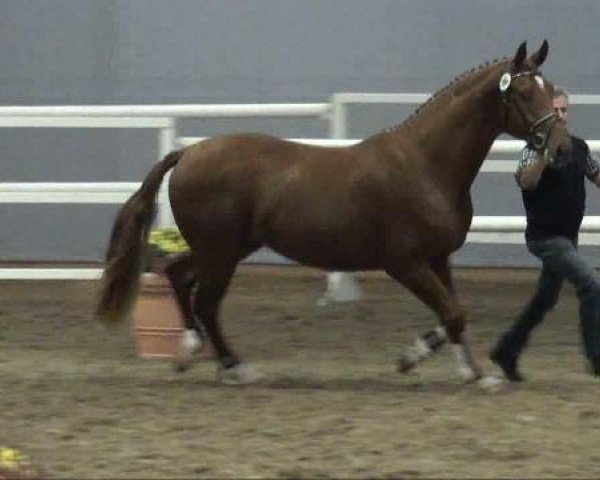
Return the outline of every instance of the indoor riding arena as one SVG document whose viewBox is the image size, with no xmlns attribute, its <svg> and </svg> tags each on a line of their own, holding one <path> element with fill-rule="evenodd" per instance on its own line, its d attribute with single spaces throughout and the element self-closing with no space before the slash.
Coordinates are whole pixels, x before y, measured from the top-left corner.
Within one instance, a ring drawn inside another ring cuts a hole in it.
<svg viewBox="0 0 600 480">
<path fill-rule="evenodd" d="M 517 56 L 525 40 L 530 63 L 549 44 L 543 77 L 569 91 L 569 132 L 585 139 L 593 156 L 600 153 L 600 66 L 595 22 L 600 5 L 592 0 L 569 3 L 548 0 L 540 17 L 539 2 L 471 2 L 334 0 L 326 2 L 208 0 L 175 2 L 58 0 L 51 2 L 0 2 L 0 16 L 13 19 L 0 33 L 4 64 L 0 93 L 1 176 L 0 197 L 0 479 L 381 478 L 594 478 L 599 477 L 600 379 L 591 374 L 583 351 L 579 303 L 575 288 L 566 281 L 557 304 L 533 332 L 519 362 L 524 382 L 509 382 L 488 355 L 536 292 L 541 263 L 525 245 L 526 216 L 514 174 L 525 141 L 502 133 L 494 140 L 469 189 L 474 212 L 465 242 L 448 258 L 453 284 L 443 308 L 455 297 L 466 314 L 466 343 L 493 389 L 460 375 L 466 351 L 449 342 L 433 352 L 422 336 L 440 326 L 438 315 L 412 290 L 380 269 L 314 269 L 269 248 L 260 248 L 238 264 L 219 311 L 223 337 L 243 365 L 259 375 L 251 381 L 225 382 L 223 357 L 209 339 L 191 353 L 183 370 L 179 356 L 192 348 L 164 265 L 190 247 L 183 241 L 155 245 L 152 239 L 179 226 L 193 249 L 202 243 L 174 220 L 183 216 L 169 197 L 167 173 L 154 198 L 147 230 L 138 229 L 129 237 L 144 240 L 139 265 L 135 248 L 120 250 L 114 239 L 133 228 L 119 216 L 151 170 L 170 153 L 213 137 L 236 132 L 261 132 L 342 157 L 375 133 L 403 132 L 401 124 L 432 115 L 431 139 L 443 124 L 443 96 L 467 77 Z M 97 316 L 115 257 L 132 266 L 123 277 L 141 279 L 139 290 L 122 322 L 104 323 Z M 586 180 L 587 207 L 578 239 L 581 258 L 595 269 L 600 268 L 600 192 Z M 349 264 L 367 265 L 365 258 L 346 258 L 341 254 L 359 230 L 315 241 L 306 228 L 297 228 L 293 244 L 311 243 L 311 255 L 328 251 Z M 300 226 L 308 210 L 328 219 L 343 217 L 343 207 L 329 214 L 317 202 L 328 193 L 316 187 L 287 216 Z M 192 309 L 197 308 L 209 277 L 199 274 L 189 284 Z M 401 372 L 399 360 L 409 352 L 422 357 L 408 372 Z M 424 235 L 418 242 L 435 246 L 447 242 L 443 235 Z M 197 230 L 216 232 L 225 213 Z M 217 197 L 229 187 L 222 177 L 211 184 Z M 507 76 L 518 87 L 529 72 Z M 200 210 L 200 190 L 187 201 Z M 560 28 L 565 17 L 578 28 Z M 249 166 L 242 184 L 256 175 Z M 407 239 L 415 232 L 403 222 Z M 321 185 L 316 173 L 308 185 Z M 216 258 L 220 246 L 205 254 Z M 240 150 L 252 161 L 250 147 Z M 386 237 L 380 250 L 390 250 Z"/>
<path fill-rule="evenodd" d="M 175 373 L 169 361 L 137 358 L 130 323 L 111 329 L 93 321 L 95 281 L 7 281 L 2 283 L 2 348 L 0 368 L 3 442 L 25 451 L 57 478 L 413 478 L 581 477 L 597 470 L 600 458 L 593 447 L 600 425 L 597 384 L 585 374 L 578 340 L 576 298 L 568 291 L 533 341 L 522 365 L 529 381 L 491 394 L 459 381 L 450 350 L 444 350 L 410 374 L 401 377 L 395 366 L 399 352 L 423 327 L 435 325 L 435 318 L 415 298 L 379 274 L 359 278 L 365 299 L 358 304 L 316 305 L 324 285 L 320 274 L 298 267 L 241 267 L 223 307 L 224 328 L 236 351 L 265 374 L 263 380 L 248 386 L 223 386 L 215 384 L 215 366 L 209 359 L 200 359 L 184 374 Z M 470 332 L 475 352 L 486 370 L 493 369 L 485 354 L 495 338 L 514 316 L 534 286 L 531 272 L 461 270 L 457 274 L 457 288 L 470 314 Z"/>
</svg>

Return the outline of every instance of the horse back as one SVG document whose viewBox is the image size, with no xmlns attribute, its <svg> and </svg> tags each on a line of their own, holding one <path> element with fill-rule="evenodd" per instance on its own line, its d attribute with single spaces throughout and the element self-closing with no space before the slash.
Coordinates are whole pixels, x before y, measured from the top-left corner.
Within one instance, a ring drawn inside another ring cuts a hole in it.
<svg viewBox="0 0 600 480">
<path fill-rule="evenodd" d="M 394 243 L 398 254 L 404 251 L 409 255 L 414 243 L 411 239 L 421 237 L 420 231 L 429 224 L 425 210 L 432 187 L 424 178 L 416 158 L 404 158 L 402 150 L 381 142 L 364 142 L 355 146 L 342 148 L 310 146 L 259 134 L 235 134 L 216 137 L 188 147 L 171 175 L 169 190 L 172 209 L 177 223 L 184 233 L 209 225 L 216 239 L 231 238 L 249 245 L 267 245 L 287 257 L 320 267 L 353 268 L 377 267 L 388 253 L 382 245 Z"/>
<path fill-rule="evenodd" d="M 261 195 L 274 195 L 300 183 L 310 191 L 309 185 L 321 191 L 321 195 L 353 176 L 359 175 L 368 168 L 369 160 L 364 156 L 358 157 L 352 148 L 322 147 L 302 144 L 263 134 L 230 134 L 211 138 L 188 147 L 172 173 L 170 181 L 170 193 L 176 198 L 179 191 L 194 190 L 197 194 L 204 191 L 253 195 L 259 200 Z"/>
</svg>

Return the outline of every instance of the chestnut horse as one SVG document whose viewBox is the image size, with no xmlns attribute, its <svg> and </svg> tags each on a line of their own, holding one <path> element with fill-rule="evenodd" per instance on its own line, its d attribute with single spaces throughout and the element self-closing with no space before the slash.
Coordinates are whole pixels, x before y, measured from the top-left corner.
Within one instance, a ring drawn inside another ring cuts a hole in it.
<svg viewBox="0 0 600 480">
<path fill-rule="evenodd" d="M 224 383 L 244 383 L 255 379 L 252 372 L 227 345 L 218 322 L 219 307 L 238 263 L 263 245 L 302 264 L 337 271 L 384 270 L 436 313 L 441 325 L 427 334 L 399 364 L 404 372 L 449 339 L 457 356 L 459 371 L 466 381 L 478 379 L 483 386 L 491 383 L 474 360 L 465 337 L 466 316 L 454 295 L 448 256 L 463 245 L 473 216 L 470 188 L 495 139 L 504 132 L 521 139 L 527 139 L 543 154 L 552 156 L 571 148 L 567 129 L 552 110 L 552 85 L 545 82 L 538 69 L 548 55 L 547 41 L 528 58 L 525 42 L 519 46 L 513 58 L 494 60 L 461 75 L 437 93 L 404 122 L 350 147 L 330 148 L 304 145 L 260 134 L 235 134 L 218 136 L 171 153 L 153 167 L 138 190 L 120 209 L 111 235 L 97 313 L 103 320 L 121 319 L 130 309 L 138 283 L 141 256 L 153 217 L 155 198 L 164 176 L 170 169 L 169 196 L 175 221 L 193 253 L 185 261 L 192 262 L 197 283 L 187 282 L 188 291 L 182 293 L 184 304 L 192 291 L 193 301 L 186 314 L 188 325 L 197 317 L 212 344 L 218 360 L 217 378 Z"/>
</svg>

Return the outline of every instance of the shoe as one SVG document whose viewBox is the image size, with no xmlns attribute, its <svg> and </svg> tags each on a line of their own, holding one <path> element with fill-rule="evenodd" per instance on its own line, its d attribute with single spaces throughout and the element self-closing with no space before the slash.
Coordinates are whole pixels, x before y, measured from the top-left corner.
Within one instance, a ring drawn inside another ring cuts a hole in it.
<svg viewBox="0 0 600 480">
<path fill-rule="evenodd" d="M 589 373 L 594 376 L 599 377 L 600 377 L 600 357 L 593 357 L 589 359 L 588 368 L 589 366 Z"/>
<path fill-rule="evenodd" d="M 525 380 L 525 377 L 518 371 L 517 362 L 517 358 L 503 354 L 499 348 L 495 348 L 489 355 L 490 360 L 495 364 L 501 369 L 508 380 L 512 382 L 521 382 Z"/>
</svg>

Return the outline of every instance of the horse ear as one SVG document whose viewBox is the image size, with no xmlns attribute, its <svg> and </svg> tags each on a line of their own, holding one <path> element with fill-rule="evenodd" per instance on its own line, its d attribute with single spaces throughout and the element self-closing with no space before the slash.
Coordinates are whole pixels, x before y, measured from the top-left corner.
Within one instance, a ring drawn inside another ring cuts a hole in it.
<svg viewBox="0 0 600 480">
<path fill-rule="evenodd" d="M 548 41 L 545 39 L 542 44 L 539 50 L 533 54 L 532 54 L 531 58 L 531 62 L 537 67 L 538 67 L 543 64 L 547 56 L 549 48 Z"/>
<path fill-rule="evenodd" d="M 514 67 L 519 67 L 525 59 L 527 55 L 527 45 L 526 41 L 523 41 L 517 50 L 514 57 L 512 61 Z"/>
</svg>

